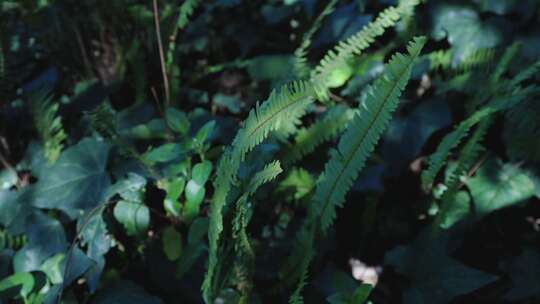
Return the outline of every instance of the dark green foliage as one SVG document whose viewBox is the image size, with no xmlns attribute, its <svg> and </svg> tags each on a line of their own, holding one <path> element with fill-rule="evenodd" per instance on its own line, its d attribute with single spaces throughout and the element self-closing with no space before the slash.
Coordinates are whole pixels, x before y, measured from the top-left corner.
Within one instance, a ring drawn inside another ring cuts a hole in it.
<svg viewBox="0 0 540 304">
<path fill-rule="evenodd" d="M 537 303 L 540 299 L 539 203 L 540 193 L 540 77 L 540 2 L 529 0 L 421 1 L 283 0 L 74 1 L 62 0 L 26 1 L 5 0 L 0 7 L 0 303 L 68 303 L 329 303 L 333 304 L 438 303 Z"/>
</svg>

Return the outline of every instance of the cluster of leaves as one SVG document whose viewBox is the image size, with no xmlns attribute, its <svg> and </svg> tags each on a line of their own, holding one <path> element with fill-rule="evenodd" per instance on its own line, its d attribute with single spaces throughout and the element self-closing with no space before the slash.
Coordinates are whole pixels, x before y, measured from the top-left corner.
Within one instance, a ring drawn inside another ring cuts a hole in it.
<svg viewBox="0 0 540 304">
<path fill-rule="evenodd" d="M 0 303 L 349 303 L 534 303 L 540 299 L 540 115 L 540 47 L 540 6 L 536 1 L 480 0 L 458 2 L 446 0 L 352 1 L 280 0 L 258 1 L 226 0 L 142 1 L 60 0 L 28 1 L 4 0 L 0 5 L 0 242 Z"/>
</svg>

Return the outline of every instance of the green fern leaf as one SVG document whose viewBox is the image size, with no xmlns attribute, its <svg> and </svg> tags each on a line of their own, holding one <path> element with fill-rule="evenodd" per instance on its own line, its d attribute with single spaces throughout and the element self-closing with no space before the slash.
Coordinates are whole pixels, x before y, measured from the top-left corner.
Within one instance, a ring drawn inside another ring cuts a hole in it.
<svg viewBox="0 0 540 304">
<path fill-rule="evenodd" d="M 247 215 L 249 207 L 248 202 L 249 196 L 253 195 L 260 186 L 276 178 L 283 170 L 281 169 L 279 161 L 275 161 L 268 164 L 260 171 L 256 173 L 250 181 L 243 195 L 236 201 L 236 212 L 233 221 L 233 238 L 237 240 L 235 246 L 236 250 L 240 250 L 242 255 L 250 258 L 254 258 L 254 254 L 250 245 L 246 230 L 248 223 Z"/>
<path fill-rule="evenodd" d="M 345 199 L 345 195 L 352 185 L 357 176 L 359 171 L 363 168 L 368 157 L 374 149 L 381 135 L 391 118 L 391 114 L 397 107 L 400 95 L 408 82 L 413 64 L 426 41 L 424 37 L 415 39 L 408 45 L 408 55 L 395 54 L 385 68 L 385 73 L 370 88 L 365 102 L 360 111 L 360 115 L 356 115 L 350 123 L 348 129 L 342 136 L 338 145 L 338 149 L 331 152 L 331 158 L 326 165 L 315 193 L 315 203 L 309 210 L 316 210 L 320 217 L 321 231 L 325 232 L 335 218 L 335 208 L 342 205 Z"/>
<path fill-rule="evenodd" d="M 278 90 L 274 90 L 262 105 L 257 104 L 255 109 L 251 111 L 243 126 L 238 132 L 232 144 L 232 148 L 224 152 L 219 164 L 215 184 L 215 190 L 210 207 L 209 242 L 209 251 L 208 268 L 202 288 L 205 301 L 210 304 L 214 296 L 212 288 L 215 269 L 218 263 L 218 252 L 219 240 L 223 227 L 222 211 L 226 203 L 228 194 L 236 177 L 239 168 L 247 153 L 269 136 L 270 132 L 285 130 L 293 130 L 299 122 L 299 118 L 304 114 L 307 106 L 313 101 L 314 87 L 306 82 L 299 81 L 283 86 Z"/>
<path fill-rule="evenodd" d="M 514 106 L 529 96 L 532 91 L 537 89 L 534 87 L 529 87 L 524 89 L 519 88 L 513 91 L 508 95 L 496 98 L 492 102 L 473 113 L 470 117 L 463 121 L 450 133 L 445 136 L 437 148 L 437 150 L 427 159 L 428 168 L 422 172 L 421 181 L 424 191 L 429 191 L 437 175 L 445 164 L 450 153 L 467 135 L 470 129 L 478 123 L 487 118 L 494 113 L 508 109 Z"/>
<path fill-rule="evenodd" d="M 412 8 L 420 2 L 415 0 L 410 1 L 404 1 L 396 7 L 390 7 L 381 12 L 375 21 L 370 23 L 357 33 L 345 40 L 338 43 L 336 47 L 331 50 L 326 54 L 312 73 L 311 77 L 313 81 L 317 83 L 322 89 L 318 90 L 319 98 L 326 101 L 328 98 L 326 90 L 327 89 L 333 73 L 338 69 L 346 65 L 348 61 L 356 55 L 359 55 L 373 43 L 376 37 L 380 36 L 384 33 L 386 28 L 394 26 L 401 17 L 410 14 Z"/>
<path fill-rule="evenodd" d="M 51 96 L 47 97 L 48 92 L 40 91 L 30 95 L 32 113 L 36 129 L 38 132 L 43 143 L 45 156 L 50 164 L 54 163 L 58 158 L 64 146 L 63 143 L 67 137 L 63 128 L 61 119 L 58 113 L 59 104 L 52 102 Z"/>
<path fill-rule="evenodd" d="M 334 10 L 338 0 L 331 0 L 315 20 L 308 31 L 304 36 L 300 47 L 295 50 L 294 55 L 295 55 L 294 62 L 294 71 L 297 77 L 302 78 L 306 78 L 309 74 L 309 70 L 307 56 L 308 50 L 311 45 L 312 39 L 314 35 L 320 27 L 325 17 L 331 14 Z"/>
<path fill-rule="evenodd" d="M 329 109 L 322 119 L 318 120 L 313 124 L 307 128 L 303 128 L 299 130 L 294 139 L 294 143 L 289 148 L 285 150 L 284 154 L 283 163 L 288 166 L 298 161 L 306 155 L 314 151 L 321 144 L 334 138 L 345 129 L 348 123 L 352 118 L 355 112 L 355 111 L 343 106 L 336 106 Z"/>
</svg>

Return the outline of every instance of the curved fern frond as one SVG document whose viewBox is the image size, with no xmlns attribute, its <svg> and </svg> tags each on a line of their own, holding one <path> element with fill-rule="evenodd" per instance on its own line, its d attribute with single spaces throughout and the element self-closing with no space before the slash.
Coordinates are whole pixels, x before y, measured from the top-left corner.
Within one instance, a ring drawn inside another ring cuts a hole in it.
<svg viewBox="0 0 540 304">
<path fill-rule="evenodd" d="M 505 51 L 501 57 L 493 73 L 490 78 L 490 82 L 496 83 L 500 78 L 507 70 L 511 62 L 515 57 L 521 46 L 521 44 L 516 42 L 511 45 L 512 46 L 507 47 Z"/>
<path fill-rule="evenodd" d="M 198 0 L 185 0 L 180 7 L 179 12 L 179 14 L 176 25 L 176 28 L 181 30 L 182 29 L 188 24 L 189 20 L 189 18 L 193 13 L 197 7 L 200 3 L 200 1 Z"/>
<path fill-rule="evenodd" d="M 445 183 L 446 188 L 447 188 L 440 198 L 440 210 L 435 219 L 433 227 L 435 232 L 440 228 L 447 228 L 447 224 L 443 222 L 449 213 L 454 207 L 454 203 L 459 192 L 460 185 L 459 181 L 462 176 L 466 175 L 468 170 L 472 167 L 479 157 L 481 152 L 484 151 L 484 147 L 480 144 L 492 123 L 492 119 L 488 118 L 481 121 L 473 134 L 460 151 L 458 160 L 456 162 L 456 166 L 453 171 L 449 172 L 448 177 Z"/>
<path fill-rule="evenodd" d="M 345 196 L 360 171 L 364 166 L 368 157 L 374 149 L 382 133 L 391 119 L 391 115 L 397 107 L 401 93 L 407 84 L 414 61 L 419 55 L 425 43 L 426 39 L 422 37 L 413 40 L 407 47 L 408 55 L 398 53 L 394 55 L 386 66 L 384 74 L 369 88 L 365 103 L 361 106 L 360 114 L 355 116 L 340 139 L 337 150 L 331 151 L 331 158 L 327 163 L 317 186 L 313 203 L 309 210 L 316 210 L 320 219 L 320 230 L 324 233 L 334 220 L 336 207 L 342 206 Z"/>
<path fill-rule="evenodd" d="M 509 87 L 514 87 L 518 85 L 522 82 L 528 79 L 537 74 L 537 73 L 540 69 L 540 60 L 538 60 L 526 68 L 522 70 L 510 80 Z"/>
<path fill-rule="evenodd" d="M 255 108 L 250 111 L 249 115 L 244 124 L 243 128 L 239 130 L 232 144 L 233 148 L 233 158 L 240 160 L 244 160 L 245 155 L 266 138 L 271 131 L 282 130 L 294 130 L 296 126 L 300 123 L 300 117 L 304 115 L 307 107 L 313 100 L 315 90 L 313 85 L 304 81 L 296 81 L 282 87 L 278 90 L 272 91 L 269 98 L 261 105 L 257 104 Z"/>
<path fill-rule="evenodd" d="M 404 1 L 395 7 L 389 7 L 382 11 L 375 20 L 367 25 L 361 30 L 352 36 L 340 42 L 331 50 L 326 54 L 312 73 L 311 78 L 320 85 L 323 90 L 318 92 L 321 99 L 325 100 L 329 99 L 326 92 L 328 81 L 332 74 L 336 69 L 341 67 L 356 55 L 359 55 L 373 43 L 376 37 L 381 36 L 387 28 L 394 26 L 402 16 L 410 14 L 412 8 L 420 2 L 415 0 L 410 1 Z"/>
<path fill-rule="evenodd" d="M 341 137 L 337 149 L 331 151 L 330 160 L 326 163 L 324 171 L 319 178 L 313 200 L 308 209 L 308 217 L 298 239 L 308 242 L 314 240 L 315 236 L 320 233 L 325 234 L 336 217 L 336 208 L 342 206 L 345 200 L 345 196 L 351 187 L 359 172 L 364 166 L 367 159 L 374 149 L 382 133 L 388 124 L 399 102 L 399 98 L 409 80 L 413 64 L 418 57 L 426 41 L 426 37 L 417 37 L 412 40 L 407 47 L 408 55 L 397 53 L 393 56 L 385 67 L 385 71 L 368 90 L 367 97 L 360 110 L 351 121 L 345 132 Z M 302 303 L 301 291 L 304 285 L 310 261 L 301 263 L 297 272 L 300 281 L 298 286 L 290 299 L 290 303 Z M 304 231 L 309 231 L 308 236 L 303 235 Z M 297 256 L 294 251 L 292 257 Z"/>
<path fill-rule="evenodd" d="M 435 179 L 438 174 L 447 161 L 447 159 L 452 149 L 459 145 L 462 139 L 466 137 L 470 129 L 478 123 L 487 118 L 491 115 L 497 112 L 508 109 L 517 104 L 530 94 L 531 88 L 527 88 L 523 89 L 517 89 L 508 96 L 504 96 L 496 98 L 490 103 L 482 108 L 473 113 L 470 117 L 461 122 L 452 132 L 446 135 L 438 146 L 436 150 L 427 160 L 428 168 L 421 173 L 421 179 L 422 187 L 426 192 L 430 190 Z"/>
<path fill-rule="evenodd" d="M 283 163 L 288 166 L 299 160 L 306 155 L 314 151 L 321 144 L 334 138 L 345 129 L 348 123 L 352 118 L 355 112 L 355 111 L 344 106 L 339 105 L 334 107 L 333 107 L 325 114 L 323 118 L 317 121 L 307 128 L 300 129 L 295 136 L 294 141 L 290 148 L 286 150 L 284 154 Z"/>
<path fill-rule="evenodd" d="M 314 35 L 318 30 L 320 28 L 325 17 L 331 14 L 335 9 L 338 0 L 331 0 L 315 20 L 311 26 L 304 36 L 301 45 L 294 51 L 294 71 L 297 77 L 302 78 L 306 78 L 309 74 L 309 70 L 307 56 L 308 50 L 311 45 L 312 39 Z"/>
<path fill-rule="evenodd" d="M 0 251 L 4 251 L 2 250 L 7 249 L 17 250 L 23 247 L 27 242 L 27 236 L 25 235 L 15 235 L 17 236 L 12 235 L 6 231 L 1 229 L 0 230 Z"/>
<path fill-rule="evenodd" d="M 256 173 L 250 181 L 243 195 L 236 201 L 236 212 L 233 221 L 233 238 L 237 240 L 235 247 L 237 251 L 241 251 L 241 255 L 246 255 L 252 259 L 254 256 L 246 231 L 247 226 L 249 222 L 247 216 L 249 207 L 248 202 L 249 197 L 255 193 L 259 187 L 268 182 L 275 179 L 283 170 L 281 169 L 279 161 L 275 161 L 268 164 L 260 171 Z"/>
<path fill-rule="evenodd" d="M 34 93 L 31 97 L 31 108 L 35 126 L 38 133 L 43 143 L 45 156 L 50 164 L 54 163 L 58 158 L 64 146 L 63 143 L 67 137 L 63 128 L 61 118 L 58 114 L 59 103 L 52 102 L 52 99 L 49 95 L 47 98 L 48 92 L 41 91 Z"/>
<path fill-rule="evenodd" d="M 222 211 L 226 203 L 228 194 L 236 177 L 239 168 L 247 153 L 269 136 L 270 132 L 281 130 L 292 130 L 299 122 L 300 117 L 305 113 L 306 108 L 313 100 L 315 89 L 310 83 L 299 81 L 283 86 L 278 90 L 272 91 L 269 98 L 261 105 L 257 104 L 255 109 L 251 110 L 243 126 L 238 132 L 229 150 L 225 151 L 219 163 L 217 177 L 214 184 L 215 190 L 210 207 L 209 240 L 209 251 L 208 268 L 202 288 L 205 301 L 211 303 L 215 293 L 212 289 L 214 272 L 218 262 L 218 250 L 220 234 L 223 230 L 223 218 Z"/>
</svg>

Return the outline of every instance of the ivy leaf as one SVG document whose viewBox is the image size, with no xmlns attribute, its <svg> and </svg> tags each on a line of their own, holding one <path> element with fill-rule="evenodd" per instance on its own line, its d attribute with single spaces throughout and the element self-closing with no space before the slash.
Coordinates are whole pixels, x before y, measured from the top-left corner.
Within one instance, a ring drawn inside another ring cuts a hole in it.
<svg viewBox="0 0 540 304">
<path fill-rule="evenodd" d="M 48 209 L 60 209 L 73 218 L 77 216 L 80 211 L 90 209 L 98 205 L 103 200 L 105 192 L 110 182 L 108 175 L 105 170 L 108 156 L 109 148 L 105 143 L 94 138 L 87 138 L 82 140 L 76 145 L 71 147 L 63 152 L 60 157 L 54 165 L 48 169 L 42 172 L 32 194 L 33 200 L 32 204 L 37 207 Z"/>
<path fill-rule="evenodd" d="M 113 211 L 114 216 L 116 220 L 122 224 L 126 230 L 127 234 L 131 236 L 139 235 L 146 231 L 149 225 L 150 219 L 149 208 L 140 202 L 135 202 L 131 201 L 121 200 L 116 205 Z"/>
<path fill-rule="evenodd" d="M 503 164 L 500 160 L 490 159 L 483 164 L 475 175 L 466 182 L 471 192 L 477 213 L 482 216 L 499 209 L 510 206 L 525 200 L 533 196 L 535 192 L 535 184 L 533 179 L 529 173 L 518 166 L 514 164 Z"/>
<path fill-rule="evenodd" d="M 455 196 L 455 198 L 451 205 L 449 210 L 445 214 L 445 215 L 441 222 L 440 226 L 445 229 L 449 228 L 469 214 L 471 210 L 470 205 L 470 198 L 469 194 L 465 191 L 459 191 Z"/>
<path fill-rule="evenodd" d="M 38 270 L 43 262 L 48 258 L 55 254 L 64 252 L 67 247 L 66 236 L 62 224 L 57 220 L 49 217 L 38 211 L 29 216 L 27 220 L 26 233 L 28 240 L 27 244 L 15 254 L 13 262 L 15 272 L 26 272 Z"/>
<path fill-rule="evenodd" d="M 151 149 L 143 154 L 142 158 L 146 164 L 152 165 L 156 163 L 161 163 L 171 161 L 183 155 L 183 150 L 179 144 L 175 143 L 168 143 L 152 149 Z"/>
<path fill-rule="evenodd" d="M 508 273 L 513 283 L 513 287 L 505 297 L 509 300 L 514 301 L 538 295 L 540 295 L 540 252 L 532 250 L 528 250 L 512 260 L 509 264 L 504 266 L 505 269 Z"/>
<path fill-rule="evenodd" d="M 166 115 L 166 120 L 168 125 L 171 129 L 172 130 L 178 133 L 183 135 L 187 133 L 188 132 L 190 127 L 190 123 L 185 113 L 174 108 L 167 108 L 165 115 Z"/>
<path fill-rule="evenodd" d="M 124 200 L 136 201 L 137 202 L 142 201 L 143 194 L 146 183 L 146 179 L 138 174 L 132 173 L 128 173 L 127 178 L 122 179 L 111 186 L 108 190 L 106 196 L 107 200 L 111 198 L 117 194 L 121 196 Z"/>
<path fill-rule="evenodd" d="M 175 230 L 173 226 L 167 226 L 163 231 L 162 239 L 164 252 L 167 257 L 170 261 L 174 261 L 181 257 L 182 251 L 182 237 L 180 233 Z"/>
<path fill-rule="evenodd" d="M 448 256 L 445 249 L 447 237 L 444 235 L 435 240 L 430 240 L 430 232 L 429 230 L 421 235 L 411 246 L 400 246 L 393 250 L 385 257 L 385 261 L 389 264 L 395 266 L 397 271 L 407 276 L 410 280 L 410 287 L 404 291 L 404 304 L 441 303 L 441 304 L 448 303 L 457 296 L 469 293 L 495 280 L 495 276 L 466 266 L 458 261 Z"/>
<path fill-rule="evenodd" d="M 13 221 L 17 219 L 17 215 L 21 207 L 21 203 L 17 201 L 18 196 L 19 197 L 18 193 L 14 191 L 4 190 L 0 190 L 0 224 L 4 227 L 8 227 Z"/>
<path fill-rule="evenodd" d="M 41 265 L 40 270 L 44 272 L 47 276 L 49 280 L 52 284 L 59 284 L 63 282 L 63 270 L 61 264 L 65 258 L 65 254 L 61 253 L 55 255 L 48 259 Z"/>
<path fill-rule="evenodd" d="M 447 38 L 449 42 L 456 51 L 453 60 L 453 64 L 455 65 L 478 49 L 491 48 L 496 46 L 502 40 L 502 35 L 494 24 L 490 21 L 484 22 L 481 20 L 476 11 L 469 7 L 456 5 L 440 5 L 435 7 L 431 14 L 433 22 L 432 37 L 437 40 Z"/>
<path fill-rule="evenodd" d="M 84 229 L 80 232 L 81 236 L 82 244 L 87 247 L 87 256 L 92 259 L 96 261 L 108 252 L 112 245 L 111 239 L 107 235 L 107 230 L 106 225 L 101 214 L 96 214 L 98 215 L 94 215 L 89 219 L 84 221 L 80 220 L 78 224 L 79 228 L 84 227 Z"/>
</svg>

